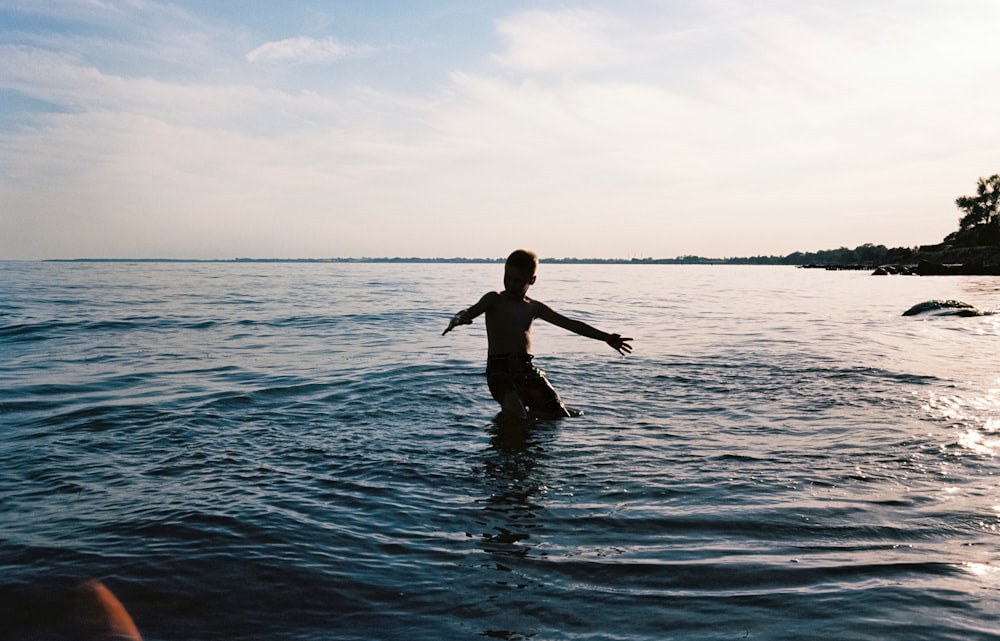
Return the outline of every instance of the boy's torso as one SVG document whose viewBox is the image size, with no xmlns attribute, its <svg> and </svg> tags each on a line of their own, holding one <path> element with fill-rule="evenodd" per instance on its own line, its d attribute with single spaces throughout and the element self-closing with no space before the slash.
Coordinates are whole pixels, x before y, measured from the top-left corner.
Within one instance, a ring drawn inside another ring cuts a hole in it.
<svg viewBox="0 0 1000 641">
<path fill-rule="evenodd" d="M 486 311 L 486 324 L 489 344 L 488 351 L 489 355 L 529 353 L 531 348 L 530 331 L 531 323 L 538 314 L 539 304 L 527 298 L 517 299 L 497 292 L 492 298 L 491 305 Z"/>
</svg>

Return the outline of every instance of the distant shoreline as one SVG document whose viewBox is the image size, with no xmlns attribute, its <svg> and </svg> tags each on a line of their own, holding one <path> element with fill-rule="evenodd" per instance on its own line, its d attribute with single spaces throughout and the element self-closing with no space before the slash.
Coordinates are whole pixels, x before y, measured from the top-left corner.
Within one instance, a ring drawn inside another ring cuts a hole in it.
<svg viewBox="0 0 1000 641">
<path fill-rule="evenodd" d="M 24 262 L 112 263 L 451 263 L 488 264 L 503 263 L 507 257 L 493 258 L 431 258 L 409 257 L 362 257 L 360 258 L 259 258 L 210 259 L 138 258 L 93 258 L 47 259 Z M 795 266 L 799 263 L 784 262 L 785 258 L 779 257 L 732 258 L 721 259 L 697 257 L 682 257 L 663 259 L 643 258 L 621 259 L 577 258 L 541 258 L 539 262 L 550 264 L 690 264 L 723 265 L 727 264 L 744 265 L 750 264 L 765 265 L 786 265 Z"/>
<path fill-rule="evenodd" d="M 865 244 L 852 249 L 843 248 L 813 252 L 796 252 L 783 256 L 760 256 L 724 258 L 709 258 L 693 255 L 684 255 L 673 258 L 541 258 L 541 262 L 547 264 L 644 265 L 759 265 L 788 266 L 834 270 L 867 270 L 877 274 L 953 275 L 1000 275 L 1000 248 L 992 246 L 956 246 L 948 242 L 935 245 L 926 245 L 914 248 L 888 248 L 883 245 Z M 503 264 L 505 257 L 488 258 L 444 257 L 342 257 L 320 258 L 255 258 L 237 257 L 230 259 L 133 258 L 96 258 L 44 259 L 39 262 L 92 263 L 239 263 L 304 264 L 344 263 L 351 264 Z"/>
</svg>

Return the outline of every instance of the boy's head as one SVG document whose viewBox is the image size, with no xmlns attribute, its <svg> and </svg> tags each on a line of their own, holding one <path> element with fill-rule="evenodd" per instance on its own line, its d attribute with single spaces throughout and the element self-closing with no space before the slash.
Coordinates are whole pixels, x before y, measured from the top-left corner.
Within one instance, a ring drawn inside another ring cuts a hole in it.
<svg viewBox="0 0 1000 641">
<path fill-rule="evenodd" d="M 511 253 L 507 259 L 505 265 L 508 269 L 512 267 L 518 269 L 527 270 L 534 274 L 537 268 L 539 261 L 538 257 L 534 252 L 523 249 L 518 249 Z"/>
<path fill-rule="evenodd" d="M 513 295 L 524 296 L 528 289 L 535 281 L 538 262 L 538 256 L 533 252 L 521 248 L 511 253 L 506 262 L 505 267 L 504 284 L 506 292 Z"/>
</svg>

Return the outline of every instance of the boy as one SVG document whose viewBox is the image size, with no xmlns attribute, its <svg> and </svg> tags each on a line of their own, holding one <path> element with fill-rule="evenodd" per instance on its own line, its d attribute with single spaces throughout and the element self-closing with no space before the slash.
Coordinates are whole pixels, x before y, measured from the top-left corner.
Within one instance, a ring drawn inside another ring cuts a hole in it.
<svg viewBox="0 0 1000 641">
<path fill-rule="evenodd" d="M 538 258 L 534 253 L 526 250 L 516 250 L 508 258 L 505 265 L 503 292 L 487 292 L 474 306 L 456 313 L 442 335 L 459 325 L 470 324 L 474 318 L 485 312 L 488 344 L 487 383 L 493 398 L 500 403 L 503 411 L 521 418 L 527 418 L 529 408 L 533 415 L 542 417 L 563 417 L 571 415 L 543 373 L 532 365 L 530 330 L 533 319 L 538 318 L 583 336 L 603 341 L 623 355 L 631 351 L 630 338 L 623 338 L 618 334 L 608 334 L 579 321 L 568 318 L 557 313 L 544 304 L 526 297 L 527 289 L 535 282 Z"/>
</svg>

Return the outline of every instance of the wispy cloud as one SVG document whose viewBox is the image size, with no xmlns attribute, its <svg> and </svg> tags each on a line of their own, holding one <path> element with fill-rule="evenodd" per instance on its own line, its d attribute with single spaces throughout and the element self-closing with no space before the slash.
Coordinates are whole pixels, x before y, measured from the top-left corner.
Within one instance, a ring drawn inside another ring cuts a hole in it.
<svg viewBox="0 0 1000 641">
<path fill-rule="evenodd" d="M 609 13 L 579 9 L 565 9 L 558 11 L 533 10 L 522 12 L 497 20 L 497 30 L 504 43 L 505 49 L 494 56 L 501 64 L 529 73 L 598 69 L 617 65 L 627 58 L 627 51 L 615 36 L 615 32 L 627 27 L 617 17 Z"/>
<path fill-rule="evenodd" d="M 369 46 L 348 45 L 332 37 L 320 39 L 302 36 L 264 43 L 246 54 L 246 60 L 250 62 L 325 63 L 335 62 L 346 59 L 363 57 L 372 54 L 375 49 Z"/>
</svg>

